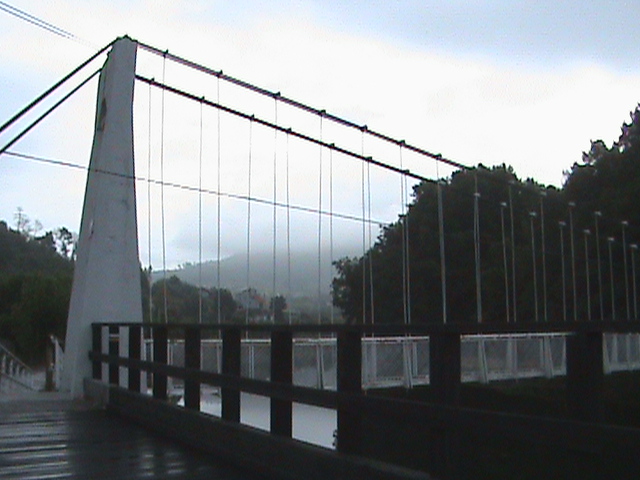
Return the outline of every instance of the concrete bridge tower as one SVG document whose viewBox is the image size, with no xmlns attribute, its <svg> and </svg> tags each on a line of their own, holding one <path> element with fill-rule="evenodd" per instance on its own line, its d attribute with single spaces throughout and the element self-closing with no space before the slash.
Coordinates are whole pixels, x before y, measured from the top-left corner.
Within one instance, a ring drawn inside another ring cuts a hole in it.
<svg viewBox="0 0 640 480">
<path fill-rule="evenodd" d="M 134 87 L 137 43 L 126 36 L 115 42 L 102 69 L 99 82 L 94 136 L 86 187 L 68 319 L 62 381 L 62 389 L 71 392 L 73 396 L 81 396 L 83 392 L 83 379 L 91 376 L 91 363 L 88 356 L 91 345 L 91 323 L 96 322 L 142 322 L 141 280 L 138 250 L 133 142 L 133 120 L 132 107 Z"/>
</svg>

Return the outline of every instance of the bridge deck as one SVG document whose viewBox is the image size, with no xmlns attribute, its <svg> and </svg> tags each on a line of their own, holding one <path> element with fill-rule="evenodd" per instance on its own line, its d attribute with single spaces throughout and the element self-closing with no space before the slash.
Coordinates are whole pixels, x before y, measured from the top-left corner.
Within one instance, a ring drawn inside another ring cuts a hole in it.
<svg viewBox="0 0 640 480">
<path fill-rule="evenodd" d="M 50 397 L 46 399 L 18 399 L 0 402 L 0 479 L 58 479 L 62 478 L 95 479 L 138 479 L 143 478 L 237 480 L 259 479 L 259 477 L 233 468 L 207 456 L 158 437 L 103 410 L 89 408 L 84 404 Z"/>
</svg>

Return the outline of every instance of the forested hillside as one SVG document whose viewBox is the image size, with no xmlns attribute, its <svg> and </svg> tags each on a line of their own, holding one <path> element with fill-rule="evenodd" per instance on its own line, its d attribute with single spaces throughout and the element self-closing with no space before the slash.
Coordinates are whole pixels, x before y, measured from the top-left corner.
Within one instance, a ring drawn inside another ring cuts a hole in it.
<svg viewBox="0 0 640 480">
<path fill-rule="evenodd" d="M 511 321 L 516 313 L 519 321 L 548 320 L 562 320 L 564 316 L 563 299 L 562 246 L 565 254 L 567 318 L 574 318 L 572 276 L 569 258 L 569 209 L 573 213 L 574 250 L 576 278 L 576 317 L 587 318 L 587 270 L 592 311 L 600 318 L 600 305 L 607 318 L 612 310 L 610 294 L 600 304 L 596 260 L 599 252 L 607 289 L 611 272 L 617 285 L 614 305 L 621 316 L 626 314 L 623 261 L 622 222 L 627 220 L 626 233 L 627 246 L 640 240 L 640 110 L 636 108 L 629 123 L 624 123 L 620 137 L 609 147 L 601 140 L 591 142 L 591 149 L 566 172 L 565 183 L 561 189 L 539 185 L 532 179 L 520 180 L 512 169 L 503 165 L 489 169 L 481 166 L 469 171 L 458 171 L 438 185 L 433 181 L 415 185 L 407 215 L 383 230 L 373 248 L 361 258 L 344 258 L 336 262 L 338 273 L 333 282 L 334 304 L 342 309 L 349 321 L 384 323 L 402 323 L 408 310 L 412 323 L 443 322 L 438 207 L 438 189 L 442 198 L 443 231 L 446 263 L 446 299 L 447 321 L 464 322 L 477 321 L 476 246 L 479 246 L 482 311 L 482 321 L 499 322 L 506 320 L 505 289 L 505 262 L 507 271 Z M 474 195 L 478 191 L 478 241 L 474 234 Z M 595 216 L 599 222 L 600 250 L 595 249 Z M 607 254 L 607 237 L 613 237 L 611 263 Z M 546 155 L 539 140 L 526 147 L 541 148 L 540 155 Z M 410 299 L 403 296 L 403 285 L 409 285 Z M 403 268 L 402 258 L 408 250 L 409 263 Z M 513 294 L 513 266 L 515 266 L 515 298 Z M 559 221 L 564 223 L 562 245 Z M 544 237 L 544 271 L 541 258 Z M 587 257 L 592 264 L 588 270 L 586 262 Z M 537 293 L 538 312 L 534 301 Z"/>
<path fill-rule="evenodd" d="M 15 351 L 20 358 L 31 364 L 43 363 L 48 336 L 52 334 L 64 339 L 68 307 L 72 282 L 73 266 L 71 254 L 72 237 L 65 228 L 38 236 L 19 222 L 16 230 L 9 228 L 5 221 L 0 221 L 0 340 Z"/>
</svg>

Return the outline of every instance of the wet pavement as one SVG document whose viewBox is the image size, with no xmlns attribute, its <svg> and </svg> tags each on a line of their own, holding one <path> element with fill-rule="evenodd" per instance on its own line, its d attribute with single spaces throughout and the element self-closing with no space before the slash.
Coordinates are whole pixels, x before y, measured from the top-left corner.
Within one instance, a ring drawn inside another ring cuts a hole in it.
<svg viewBox="0 0 640 480">
<path fill-rule="evenodd" d="M 155 435 L 144 429 L 81 400 L 73 400 L 68 395 L 57 393 L 37 393 L 33 392 L 0 399 L 0 479 L 140 479 L 144 478 L 161 479 L 257 480 L 261 477 L 245 472 L 224 463 L 223 459 L 215 458 Z"/>
</svg>

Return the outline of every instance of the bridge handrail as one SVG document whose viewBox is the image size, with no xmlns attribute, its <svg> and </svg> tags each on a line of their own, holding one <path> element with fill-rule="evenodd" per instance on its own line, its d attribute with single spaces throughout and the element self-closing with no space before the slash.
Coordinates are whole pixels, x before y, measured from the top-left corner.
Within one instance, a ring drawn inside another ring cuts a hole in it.
<svg viewBox="0 0 640 480">
<path fill-rule="evenodd" d="M 230 323 L 222 323 L 218 324 L 206 323 L 199 324 L 178 322 L 166 324 L 162 323 L 108 322 L 97 322 L 92 324 L 97 327 L 143 327 L 147 329 L 164 326 L 174 329 L 182 329 L 187 328 L 202 331 L 225 331 L 239 329 L 246 332 L 257 332 L 270 333 L 276 331 L 290 331 L 294 333 L 317 333 L 336 334 L 342 331 L 358 332 L 362 335 L 389 335 L 387 336 L 444 334 L 463 335 L 535 334 L 540 333 L 640 333 L 640 321 L 579 321 L 578 322 L 520 323 L 480 323 L 416 324 L 411 325 L 397 324 L 354 325 L 346 324 L 321 325 L 315 324 L 257 324 L 241 325 Z"/>
<path fill-rule="evenodd" d="M 0 344 L 0 377 L 4 380 L 8 380 L 15 386 L 30 390 L 35 390 L 32 379 L 34 378 L 35 372 L 2 344 Z"/>
<path fill-rule="evenodd" d="M 337 412 L 337 450 L 344 453 L 372 455 L 363 449 L 363 421 L 368 415 L 413 425 L 417 423 L 440 432 L 432 440 L 440 443 L 433 448 L 434 473 L 441 474 L 457 467 L 447 460 L 466 453 L 458 451 L 452 437 L 467 431 L 481 431 L 506 438 L 592 454 L 599 451 L 603 457 L 610 453 L 610 445 L 625 445 L 624 455 L 636 452 L 640 445 L 640 429 L 603 424 L 603 341 L 605 333 L 640 333 L 640 324 L 626 323 L 566 324 L 559 329 L 551 325 L 535 328 L 537 332 L 559 330 L 566 333 L 567 401 L 571 418 L 561 418 L 520 415 L 460 407 L 461 363 L 461 337 L 479 329 L 464 325 L 454 325 L 444 329 L 431 326 L 399 330 L 403 335 L 407 332 L 428 332 L 430 345 L 430 375 L 433 403 L 385 398 L 375 394 L 363 394 L 361 371 L 363 332 L 389 332 L 388 328 L 377 327 L 335 326 L 320 329 L 307 326 L 261 326 L 170 324 L 93 324 L 93 348 L 89 355 L 93 363 L 94 380 L 103 380 L 103 363 L 107 366 L 109 384 L 120 385 L 120 369 L 128 368 L 128 390 L 141 393 L 140 372 L 149 372 L 153 379 L 153 398 L 168 401 L 167 378 L 174 377 L 184 379 L 185 408 L 200 411 L 201 383 L 221 388 L 222 420 L 240 423 L 240 392 L 266 396 L 271 400 L 270 434 L 292 437 L 292 404 L 298 403 L 333 409 Z M 333 331 L 338 341 L 337 390 L 324 390 L 296 385 L 292 381 L 292 361 L 293 333 L 315 331 Z M 271 336 L 271 381 L 243 377 L 241 373 L 241 340 L 247 331 L 268 331 Z M 221 329 L 223 365 L 222 374 L 201 370 L 200 346 L 202 331 Z M 169 331 L 183 330 L 185 341 L 185 367 L 168 364 Z M 154 361 L 143 360 L 140 353 L 144 329 L 154 338 Z M 120 357 L 119 338 L 128 329 L 129 357 Z M 524 333 L 520 327 L 499 328 L 501 333 L 515 330 Z M 108 352 L 103 352 L 103 343 L 108 338 Z M 106 328 L 110 334 L 106 339 L 102 334 Z M 449 452 L 443 456 L 436 452 Z"/>
<path fill-rule="evenodd" d="M 0 372 L 0 379 L 2 379 L 1 384 L 5 380 L 9 381 L 14 385 L 27 390 L 35 390 L 31 382 L 27 382 L 23 381 L 18 377 L 13 376 L 8 374 L 4 372 Z M 4 385 L 0 391 L 5 391 Z"/>
</svg>

